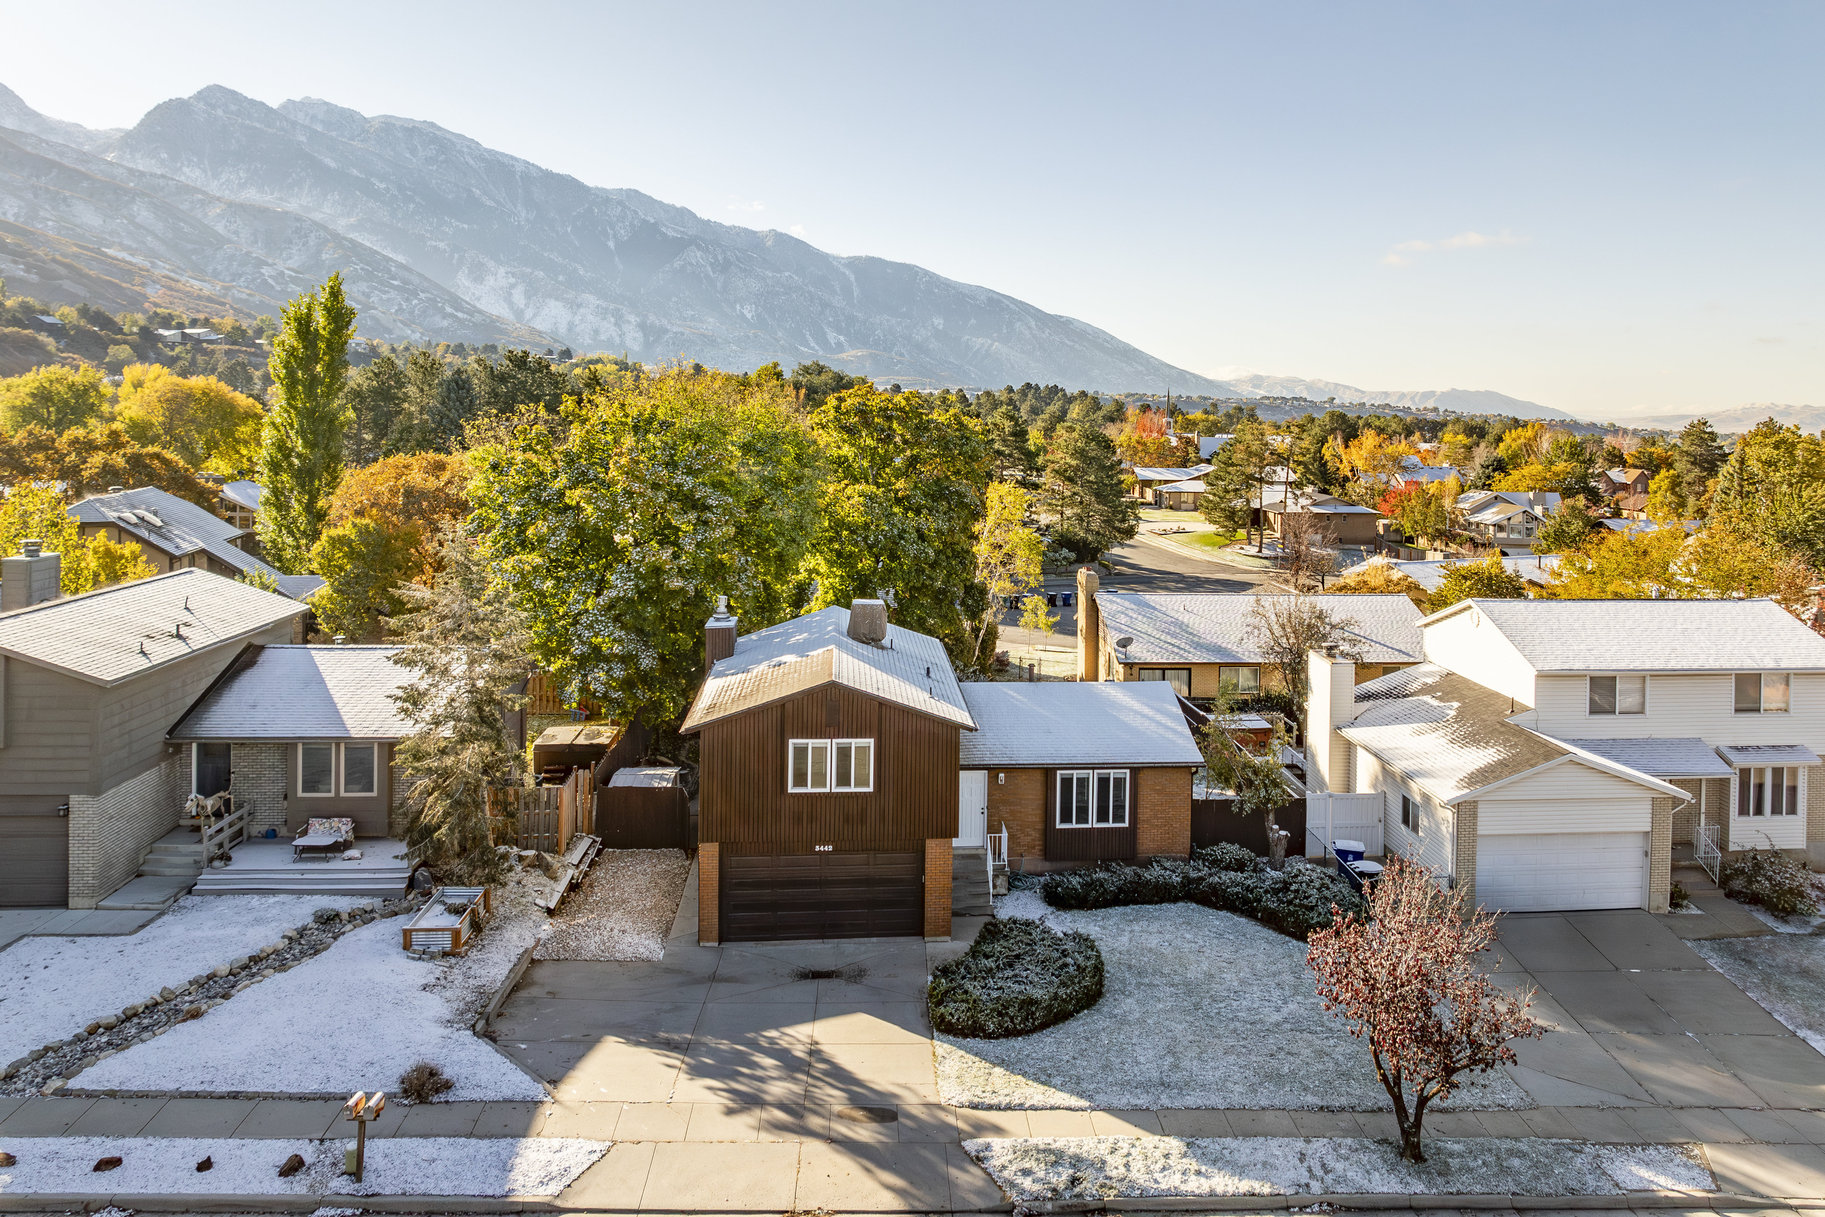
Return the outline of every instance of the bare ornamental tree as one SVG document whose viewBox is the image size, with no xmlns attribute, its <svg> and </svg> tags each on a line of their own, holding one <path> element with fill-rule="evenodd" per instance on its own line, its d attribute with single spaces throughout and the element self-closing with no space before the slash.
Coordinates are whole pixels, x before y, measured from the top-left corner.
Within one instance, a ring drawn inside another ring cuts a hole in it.
<svg viewBox="0 0 1825 1217">
<path fill-rule="evenodd" d="M 1281 564 L 1291 586 L 1300 593 L 1317 590 L 1326 576 L 1335 573 L 1337 565 L 1337 539 L 1335 530 L 1311 511 L 1287 512 L 1281 516 L 1280 534 Z"/>
<path fill-rule="evenodd" d="M 1364 654 L 1357 621 L 1331 613 L 1319 599 L 1301 595 L 1257 596 L 1250 608 L 1248 637 L 1279 676 L 1284 690 L 1295 704 L 1295 718 L 1300 717 L 1308 694 L 1307 657 L 1311 651 L 1329 652 L 1354 662 L 1361 660 Z"/>
</svg>

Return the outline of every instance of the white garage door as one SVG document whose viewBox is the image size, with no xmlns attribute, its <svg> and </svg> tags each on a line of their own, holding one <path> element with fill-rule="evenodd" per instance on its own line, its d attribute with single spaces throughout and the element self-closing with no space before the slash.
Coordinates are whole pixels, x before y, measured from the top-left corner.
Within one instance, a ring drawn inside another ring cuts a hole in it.
<svg viewBox="0 0 1825 1217">
<path fill-rule="evenodd" d="M 1489 908 L 1517 912 L 1645 907 L 1647 833 L 1578 833 L 1560 834 L 1480 835 L 1477 844 L 1476 901 Z"/>
</svg>

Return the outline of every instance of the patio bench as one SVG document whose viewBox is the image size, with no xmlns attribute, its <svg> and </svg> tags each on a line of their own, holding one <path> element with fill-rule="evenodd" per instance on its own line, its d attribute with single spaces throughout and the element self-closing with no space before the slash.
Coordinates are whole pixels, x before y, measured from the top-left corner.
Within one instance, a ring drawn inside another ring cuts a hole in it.
<svg viewBox="0 0 1825 1217">
<path fill-rule="evenodd" d="M 309 819 L 304 830 L 293 839 L 293 862 L 308 859 L 330 860 L 354 841 L 354 823 L 352 818 Z"/>
</svg>

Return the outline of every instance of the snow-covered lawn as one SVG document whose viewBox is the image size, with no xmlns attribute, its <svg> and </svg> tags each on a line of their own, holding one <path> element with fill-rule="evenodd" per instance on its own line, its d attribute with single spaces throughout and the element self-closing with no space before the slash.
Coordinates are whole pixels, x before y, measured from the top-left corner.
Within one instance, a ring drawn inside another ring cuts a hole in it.
<svg viewBox="0 0 1825 1217">
<path fill-rule="evenodd" d="M 1107 1137 L 967 1140 L 962 1145 L 1015 1201 L 1088 1200 L 1159 1196 L 1350 1195 L 1416 1195 L 1606 1196 L 1657 1190 L 1714 1191 L 1714 1179 L 1692 1147 L 1614 1145 L 1527 1138 L 1434 1138 L 1425 1140 L 1426 1164 L 1401 1162 L 1394 1143 L 1369 1139 Z"/>
<path fill-rule="evenodd" d="M 361 1183 L 341 1174 L 345 1151 L 353 1141 L 77 1137 L 11 1139 L 0 1144 L 19 1159 L 14 1167 L 0 1167 L 0 1195 L 13 1196 L 34 1193 L 310 1195 L 334 1194 L 505 1197 L 554 1197 L 608 1150 L 609 1142 L 534 1138 L 414 1138 L 369 1140 Z M 306 1168 L 290 1178 L 278 1178 L 278 1168 L 294 1152 L 305 1160 Z M 110 1172 L 93 1172 L 97 1159 L 118 1155 L 123 1163 Z M 210 1171 L 197 1172 L 196 1165 L 206 1158 L 213 1162 Z"/>
<path fill-rule="evenodd" d="M 579 890 L 567 897 L 534 954 L 538 960 L 658 961 L 662 958 L 664 941 L 674 920 L 689 871 L 689 862 L 682 850 L 605 850 L 595 861 Z"/>
<path fill-rule="evenodd" d="M 1364 1045 L 1319 1006 L 1303 945 L 1250 919 L 1186 903 L 1065 913 L 1049 909 L 1034 891 L 1015 891 L 998 903 L 998 916 L 1042 916 L 1051 926 L 1090 933 L 1104 953 L 1105 995 L 1094 1007 L 1042 1032 L 1005 1040 L 971 1040 L 935 1035 L 939 1096 L 947 1104 L 978 1108 L 1162 1109 L 1175 1108 L 1386 1110 L 1389 1104 Z M 1534 1104 L 1503 1072 L 1474 1079 L 1449 1105 L 1458 1109 L 1521 1108 Z"/>
<path fill-rule="evenodd" d="M 1794 934 L 1779 934 L 1762 937 L 1695 941 L 1689 944 L 1708 962 L 1781 1022 L 1821 1052 L 1825 1052 L 1825 938 Z"/>
<path fill-rule="evenodd" d="M 194 977 L 279 940 L 284 932 L 309 922 L 318 908 L 348 909 L 365 901 L 348 897 L 276 895 L 187 896 L 132 936 L 114 937 L 23 938 L 0 953 L 0 1067 L 53 1041 L 58 1041 L 167 987 L 178 987 Z"/>
<path fill-rule="evenodd" d="M 105 1089 L 194 1094 L 257 1092 L 342 1097 L 359 1090 L 396 1091 L 399 1076 L 416 1061 L 436 1062 L 455 1084 L 443 1099 L 546 1099 L 545 1089 L 470 1030 L 470 1023 L 539 929 L 537 919 L 501 911 L 465 958 L 427 961 L 401 949 L 400 919 L 384 920 L 353 930 L 307 963 L 258 983 L 200 1017 L 99 1063 L 72 1079 L 72 1090 Z"/>
</svg>

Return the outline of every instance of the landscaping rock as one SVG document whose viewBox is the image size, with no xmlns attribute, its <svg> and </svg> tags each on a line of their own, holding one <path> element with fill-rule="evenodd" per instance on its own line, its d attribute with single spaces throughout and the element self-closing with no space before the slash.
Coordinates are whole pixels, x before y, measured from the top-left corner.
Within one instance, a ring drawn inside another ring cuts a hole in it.
<svg viewBox="0 0 1825 1217">
<path fill-rule="evenodd" d="M 98 1159 L 92 1168 L 92 1172 L 104 1172 L 111 1171 L 122 1165 L 123 1161 L 122 1157 L 115 1155 L 109 1155 Z"/>
<path fill-rule="evenodd" d="M 16 1166 L 18 1162 L 16 1155 L 10 1152 L 0 1151 L 0 1167 L 9 1167 Z"/>
<path fill-rule="evenodd" d="M 306 1164 L 304 1158 L 299 1154 L 293 1152 L 278 1169 L 278 1178 L 291 1178 L 303 1170 Z"/>
</svg>

